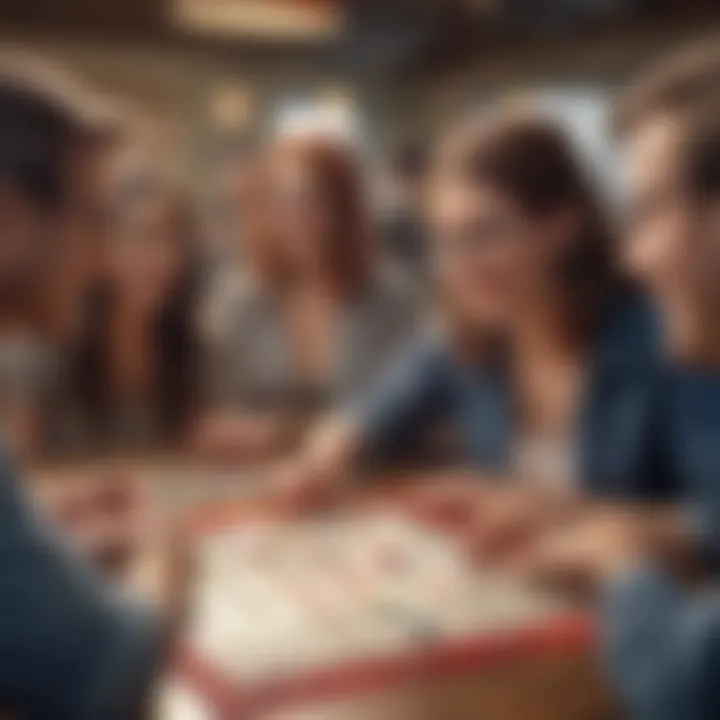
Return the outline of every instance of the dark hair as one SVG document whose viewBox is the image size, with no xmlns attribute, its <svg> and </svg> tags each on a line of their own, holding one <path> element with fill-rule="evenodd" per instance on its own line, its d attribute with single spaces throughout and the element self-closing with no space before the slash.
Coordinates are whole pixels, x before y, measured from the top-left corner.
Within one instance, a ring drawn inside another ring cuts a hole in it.
<svg viewBox="0 0 720 720">
<path fill-rule="evenodd" d="M 158 180 L 145 176 L 131 179 L 118 188 L 115 203 L 119 213 L 135 202 L 151 196 L 160 196 L 170 203 L 178 233 L 178 239 L 184 255 L 183 268 L 167 301 L 156 319 L 153 340 L 159 365 L 157 399 L 163 435 L 168 440 L 176 439 L 194 409 L 197 397 L 198 350 L 193 321 L 195 302 L 199 287 L 196 227 L 188 203 L 182 194 Z M 109 369 L 108 329 L 116 300 L 107 284 L 96 288 L 86 333 L 77 353 L 75 364 L 75 383 L 82 413 L 99 428 L 103 428 L 111 410 L 112 391 Z"/>
<path fill-rule="evenodd" d="M 710 103 L 688 116 L 683 124 L 680 141 L 679 156 L 680 175 L 682 184 L 691 197 L 701 201 L 720 199 L 720 104 Z"/>
<path fill-rule="evenodd" d="M 566 208 L 573 208 L 580 212 L 581 223 L 575 244 L 559 262 L 557 278 L 565 297 L 569 327 L 574 331 L 586 332 L 604 307 L 616 282 L 616 271 L 612 256 L 612 242 L 596 195 L 565 132 L 550 120 L 538 116 L 500 114 L 474 122 L 460 129 L 442 149 L 436 168 L 438 172 L 458 175 L 473 183 L 487 183 L 510 197 L 531 215 L 541 216 Z"/>
<path fill-rule="evenodd" d="M 682 49 L 653 64 L 622 92 L 615 103 L 613 124 L 618 135 L 625 135 L 650 116 L 660 113 L 682 114 L 707 101 L 720 87 L 720 54 L 719 37 L 706 42 Z"/>
<path fill-rule="evenodd" d="M 65 175 L 70 154 L 82 133 L 82 123 L 70 110 L 39 85 L 23 82 L 21 78 L 3 74 L 0 68 L 0 182 L 9 184 L 42 211 L 51 211 L 57 209 L 63 194 Z"/>
<path fill-rule="evenodd" d="M 276 240 L 268 230 L 268 220 L 260 208 L 266 207 L 262 197 L 272 192 L 271 174 L 274 168 L 296 163 L 306 170 L 318 185 L 328 206 L 332 225 L 322 245 L 329 273 L 340 291 L 353 292 L 366 280 L 371 267 L 374 249 L 368 232 L 362 172 L 357 155 L 348 144 L 338 139 L 321 135 L 304 135 L 298 137 L 286 138 L 273 144 L 257 160 L 250 191 L 254 201 L 247 214 L 248 235 L 251 241 L 249 247 L 258 270 L 272 283 L 277 286 L 284 280 L 287 269 Z"/>
</svg>

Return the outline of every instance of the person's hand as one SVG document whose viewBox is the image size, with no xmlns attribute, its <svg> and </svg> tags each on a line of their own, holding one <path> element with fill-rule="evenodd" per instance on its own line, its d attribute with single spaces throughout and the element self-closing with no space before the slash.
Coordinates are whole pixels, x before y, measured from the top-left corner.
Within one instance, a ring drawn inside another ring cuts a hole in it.
<svg viewBox="0 0 720 720">
<path fill-rule="evenodd" d="M 164 517 L 157 520 L 129 558 L 123 580 L 123 585 L 152 607 L 168 621 L 172 628 L 179 629 L 185 620 L 189 604 L 190 591 L 195 573 L 196 566 L 191 535 L 179 518 Z"/>
<path fill-rule="evenodd" d="M 492 498 L 485 503 L 474 519 L 468 538 L 471 555 L 477 560 L 483 563 L 494 563 L 532 541 L 540 531 L 543 525 L 543 519 L 534 503 L 524 493 L 514 491 L 502 493 L 495 493 Z"/>
<path fill-rule="evenodd" d="M 175 660 L 187 641 L 187 627 L 191 610 L 190 599 L 196 566 L 192 548 L 191 537 L 183 532 L 181 522 L 167 518 L 161 529 L 156 526 L 156 531 L 143 545 L 134 557 L 122 589 L 125 595 L 154 620 L 154 625 L 159 631 L 156 661 L 140 679 L 142 683 L 136 690 L 137 695 L 132 696 L 127 716 L 135 718 L 155 718 L 160 711 L 157 705 L 161 690 L 174 670 Z"/>
<path fill-rule="evenodd" d="M 281 444 L 286 427 L 279 416 L 260 413 L 251 415 L 247 414 L 222 414 L 210 416 L 199 421 L 190 433 L 189 444 L 192 450 L 202 457 L 222 461 L 252 461 L 262 459 L 275 450 Z"/>
<path fill-rule="evenodd" d="M 470 475 L 454 475 L 449 477 L 438 477 L 424 482 L 422 486 L 410 493 L 407 502 L 408 509 L 414 516 L 431 525 L 456 534 L 463 535 L 468 532 L 478 515 L 483 513 L 484 503 L 492 494 L 492 490 L 478 478 Z"/>
<path fill-rule="evenodd" d="M 332 418 L 318 426 L 310 435 L 304 451 L 278 471 L 276 483 L 276 497 L 280 502 L 293 511 L 305 511 L 325 508 L 342 502 L 352 488 L 351 478 L 354 474 L 357 455 L 355 431 L 351 423 L 344 418 Z"/>
<path fill-rule="evenodd" d="M 90 483 L 79 483 L 46 497 L 46 510 L 60 528 L 91 561 L 105 573 L 108 587 L 117 597 L 136 601 L 139 609 L 149 610 L 160 632 L 157 662 L 137 690 L 137 698 L 131 697 L 132 717 L 150 717 L 157 684 L 170 666 L 180 641 L 189 606 L 190 591 L 195 567 L 190 540 L 179 521 L 163 515 L 128 477 L 109 476 Z"/>
<path fill-rule="evenodd" d="M 570 497 L 558 496 L 533 486 L 521 484 L 495 485 L 486 491 L 482 500 L 477 506 L 467 538 L 470 553 L 478 561 L 484 564 L 494 564 L 516 555 L 532 544 L 550 527 L 564 520 L 573 510 L 573 501 Z"/>
<path fill-rule="evenodd" d="M 78 482 L 57 490 L 44 501 L 45 509 L 50 518 L 81 552 L 103 571 L 112 576 L 121 575 L 141 542 L 148 526 L 152 524 L 152 510 L 147 497 L 138 483 L 124 475 L 107 474 L 88 481 Z"/>
<path fill-rule="evenodd" d="M 654 518 L 643 510 L 623 509 L 592 510 L 565 526 L 558 527 L 542 536 L 534 546 L 528 547 L 525 553 L 516 556 L 507 564 L 507 569 L 530 583 L 568 591 L 589 592 L 594 590 L 605 580 L 634 565 L 651 552 Z"/>
<path fill-rule="evenodd" d="M 72 495 L 65 496 L 70 503 L 72 526 L 69 530 L 71 537 L 82 552 L 113 581 L 138 595 L 170 620 L 178 620 L 184 611 L 193 567 L 191 545 L 181 520 L 164 511 L 144 488 L 130 476 L 111 474 L 95 478 L 93 482 L 78 486 Z M 62 516 L 63 504 L 56 508 L 61 513 L 57 516 L 61 525 L 67 518 Z"/>
<path fill-rule="evenodd" d="M 304 513 L 330 509 L 343 503 L 349 494 L 351 487 L 347 474 L 335 473 L 334 469 L 315 463 L 309 458 L 301 457 L 287 463 L 278 468 L 275 474 L 273 491 L 275 499 L 280 508 L 290 513 Z"/>
</svg>

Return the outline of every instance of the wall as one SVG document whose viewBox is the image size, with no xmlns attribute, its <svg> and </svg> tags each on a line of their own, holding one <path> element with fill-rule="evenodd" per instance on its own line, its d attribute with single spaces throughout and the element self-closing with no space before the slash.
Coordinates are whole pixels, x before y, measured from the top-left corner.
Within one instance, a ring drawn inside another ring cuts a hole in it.
<svg viewBox="0 0 720 720">
<path fill-rule="evenodd" d="M 678 45 L 706 36 L 714 27 L 706 21 L 656 25 L 650 22 L 601 35 L 549 36 L 533 42 L 507 42 L 488 49 L 479 48 L 473 59 L 442 69 L 434 75 L 398 77 L 375 71 L 358 84 L 349 75 L 338 54 L 324 49 L 251 49 L 239 45 L 218 47 L 189 42 L 68 39 L 63 40 L 34 36 L 6 38 L 6 43 L 20 44 L 73 67 L 103 91 L 117 97 L 153 121 L 146 125 L 153 149 L 178 173 L 201 187 L 207 165 L 228 151 L 228 146 L 241 141 L 251 142 L 264 130 L 279 99 L 349 91 L 354 93 L 374 148 L 388 148 L 405 136 L 431 137 L 458 115 L 495 97 L 512 95 L 521 87 L 587 87 L 611 91 L 647 59 Z M 252 98 L 251 118 L 245 131 L 229 131 L 218 126 L 213 98 L 231 88 L 247 90 Z"/>
</svg>

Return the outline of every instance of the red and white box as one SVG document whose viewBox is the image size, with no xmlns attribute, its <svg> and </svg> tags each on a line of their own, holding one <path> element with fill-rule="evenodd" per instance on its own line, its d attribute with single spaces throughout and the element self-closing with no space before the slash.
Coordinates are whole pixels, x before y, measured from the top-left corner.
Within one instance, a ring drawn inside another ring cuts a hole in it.
<svg viewBox="0 0 720 720">
<path fill-rule="evenodd" d="M 588 615 L 554 599 L 538 596 L 477 570 L 450 538 L 409 517 L 398 504 L 371 504 L 347 515 L 321 519 L 287 519 L 269 506 L 214 509 L 193 519 L 200 549 L 199 576 L 193 600 L 187 643 L 177 663 L 176 684 L 196 711 L 177 711 L 183 719 L 243 720 L 247 718 L 341 718 L 449 720 L 578 719 L 601 716 L 607 702 L 595 668 L 593 623 Z"/>
</svg>

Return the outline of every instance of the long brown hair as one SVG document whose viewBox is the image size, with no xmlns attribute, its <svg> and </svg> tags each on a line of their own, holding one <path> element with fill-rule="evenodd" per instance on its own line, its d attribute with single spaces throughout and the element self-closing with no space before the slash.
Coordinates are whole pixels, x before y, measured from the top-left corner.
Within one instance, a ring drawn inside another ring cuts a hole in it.
<svg viewBox="0 0 720 720">
<path fill-rule="evenodd" d="M 573 333 L 589 332 L 608 300 L 617 280 L 610 235 L 594 189 L 565 132 L 553 122 L 541 116 L 500 113 L 467 123 L 453 132 L 440 147 L 433 170 L 437 181 L 448 175 L 460 178 L 469 183 L 488 184 L 510 197 L 528 214 L 541 217 L 566 208 L 576 209 L 581 223 L 575 241 L 565 255 L 557 261 L 556 278 L 563 302 L 568 330 Z"/>
<path fill-rule="evenodd" d="M 246 219 L 248 250 L 255 268 L 266 282 L 275 288 L 287 278 L 289 270 L 280 252 L 267 215 L 267 195 L 272 192 L 272 171 L 288 163 L 298 163 L 314 179 L 329 208 L 330 229 L 322 244 L 326 259 L 325 265 L 333 283 L 341 292 L 353 292 L 367 276 L 372 259 L 372 247 L 368 231 L 367 214 L 362 179 L 358 159 L 347 143 L 326 136 L 304 135 L 299 137 L 283 139 L 271 144 L 256 160 L 250 188 L 250 206 Z"/>
<path fill-rule="evenodd" d="M 182 190 L 154 176 L 141 174 L 127 179 L 116 188 L 113 207 L 117 214 L 125 213 L 133 206 L 149 197 L 156 197 L 167 203 L 182 259 L 180 271 L 154 322 L 151 340 L 158 368 L 157 399 L 163 440 L 176 441 L 196 408 L 199 347 L 195 336 L 193 319 L 199 287 L 199 242 L 197 225 L 190 201 Z M 75 389 L 83 414 L 102 435 L 112 411 L 113 389 L 110 374 L 109 341 L 110 323 L 117 301 L 107 281 L 96 286 L 87 325 L 74 359 Z"/>
</svg>

